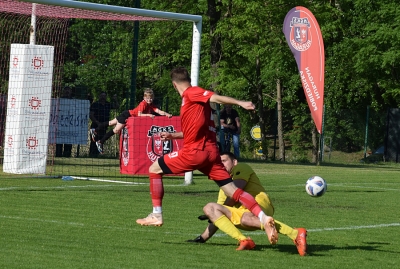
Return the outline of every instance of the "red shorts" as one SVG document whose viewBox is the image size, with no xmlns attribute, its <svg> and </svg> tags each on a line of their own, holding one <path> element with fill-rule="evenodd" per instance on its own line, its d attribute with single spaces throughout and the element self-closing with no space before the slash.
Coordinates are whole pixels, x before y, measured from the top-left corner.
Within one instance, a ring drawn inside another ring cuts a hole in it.
<svg viewBox="0 0 400 269">
<path fill-rule="evenodd" d="M 165 175 L 166 174 L 178 174 L 195 170 L 198 170 L 208 176 L 208 178 L 216 181 L 225 180 L 231 178 L 229 174 L 226 170 L 221 161 L 218 149 L 204 150 L 203 151 L 194 149 L 195 150 L 189 150 L 181 149 L 181 150 L 170 153 L 159 158 L 158 162 Z"/>
</svg>

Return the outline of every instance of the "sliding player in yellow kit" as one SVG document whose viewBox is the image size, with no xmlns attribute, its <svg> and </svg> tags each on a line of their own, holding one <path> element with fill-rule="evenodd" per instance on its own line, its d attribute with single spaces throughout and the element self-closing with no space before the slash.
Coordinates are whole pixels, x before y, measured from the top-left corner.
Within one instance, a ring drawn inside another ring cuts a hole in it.
<svg viewBox="0 0 400 269">
<path fill-rule="evenodd" d="M 240 242 L 237 250 L 249 250 L 255 247 L 254 241 L 249 237 L 244 236 L 239 230 L 264 230 L 263 225 L 257 217 L 239 203 L 236 203 L 225 195 L 223 191 L 220 190 L 217 203 L 208 203 L 203 209 L 206 216 L 198 218 L 203 219 L 208 218 L 211 222 L 203 233 L 193 240 L 187 240 L 191 242 L 203 243 L 212 237 L 215 232 L 219 229 Z M 238 162 L 234 154 L 227 152 L 220 153 L 222 162 L 234 181 L 236 186 L 252 195 L 265 213 L 269 216 L 273 216 L 274 212 L 274 208 L 265 190 L 256 174 L 250 166 L 246 164 Z M 294 229 L 283 223 L 275 219 L 275 227 L 278 233 L 286 235 L 294 242 L 300 255 L 305 257 L 307 250 L 307 245 L 306 241 L 307 231 L 303 228 L 298 228 Z"/>
</svg>

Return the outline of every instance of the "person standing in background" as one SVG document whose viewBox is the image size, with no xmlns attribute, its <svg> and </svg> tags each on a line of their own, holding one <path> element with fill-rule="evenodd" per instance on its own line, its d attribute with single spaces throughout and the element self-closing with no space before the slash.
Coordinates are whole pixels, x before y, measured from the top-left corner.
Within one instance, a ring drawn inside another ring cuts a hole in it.
<svg viewBox="0 0 400 269">
<path fill-rule="evenodd" d="M 71 157 L 72 148 L 72 144 L 56 144 L 56 157 Z M 71 87 L 67 86 L 65 88 L 64 86 L 63 92 L 61 98 L 70 99 L 72 99 L 72 91 Z"/>
<path fill-rule="evenodd" d="M 228 104 L 224 104 L 224 108 L 221 112 L 220 116 L 221 128 L 225 133 L 229 133 L 232 134 L 232 138 L 234 153 L 234 154 L 238 159 L 240 156 L 240 143 L 239 145 L 240 139 L 241 127 L 240 120 L 238 112 L 234 109 L 233 110 L 232 105 Z M 228 151 L 231 149 L 224 149 L 224 151 Z"/>
<path fill-rule="evenodd" d="M 89 118 L 90 118 L 92 122 L 90 128 L 90 129 L 94 129 L 98 127 L 101 122 L 105 122 L 110 120 L 110 113 L 111 109 L 115 109 L 119 107 L 119 105 L 116 94 L 113 97 L 113 103 L 107 102 L 107 92 L 101 92 L 97 101 L 92 103 L 90 110 Z M 89 157 L 97 157 L 99 154 L 96 143 L 90 138 L 90 142 Z M 95 141 L 101 140 L 106 133 L 108 127 L 98 128 L 97 131 Z"/>
</svg>

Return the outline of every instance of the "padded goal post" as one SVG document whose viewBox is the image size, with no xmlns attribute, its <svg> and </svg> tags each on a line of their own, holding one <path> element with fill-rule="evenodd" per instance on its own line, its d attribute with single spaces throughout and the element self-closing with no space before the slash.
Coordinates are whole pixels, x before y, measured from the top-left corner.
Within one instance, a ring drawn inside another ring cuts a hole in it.
<svg viewBox="0 0 400 269">
<path fill-rule="evenodd" d="M 10 25 L 15 25 L 14 20 L 17 16 L 25 19 L 20 28 L 14 28 L 13 32 L 5 44 L 2 39 L 0 48 L 3 54 L 6 53 L 10 58 L 10 49 L 11 43 L 18 43 L 27 44 L 30 39 L 32 43 L 32 35 L 29 36 L 29 31 L 34 33 L 37 43 L 41 45 L 50 45 L 54 46 L 54 65 L 52 87 L 52 97 L 60 97 L 61 93 L 62 70 L 65 48 L 67 34 L 68 20 L 72 18 L 103 20 L 139 21 L 152 20 L 179 20 L 193 23 L 192 49 L 191 72 L 191 79 L 194 86 L 198 85 L 200 61 L 200 54 L 202 23 L 202 16 L 142 9 L 75 1 L 59 0 L 0 0 L 0 21 L 1 27 L 0 31 L 5 32 Z M 3 62 L 0 67 L 1 91 L 1 104 L 6 104 L 11 96 L 7 96 L 10 64 Z M 40 33 L 49 32 L 48 26 L 52 24 L 65 28 L 60 28 L 60 38 L 50 39 L 46 39 L 45 35 Z M 186 173 L 185 178 L 185 184 L 192 184 L 192 173 Z M 0 135 L 5 146 L 4 128 L 2 127 Z M 29 29 L 26 28 L 29 17 L 32 19 Z M 40 27 L 36 27 L 33 23 L 33 17 Z M 1 33 L 3 37 L 9 35 Z"/>
</svg>

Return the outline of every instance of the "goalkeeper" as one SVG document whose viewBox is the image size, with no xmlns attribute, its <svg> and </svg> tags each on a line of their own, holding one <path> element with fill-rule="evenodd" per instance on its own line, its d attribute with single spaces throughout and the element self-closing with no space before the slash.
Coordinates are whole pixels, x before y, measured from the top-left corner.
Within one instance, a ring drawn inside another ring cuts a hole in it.
<svg viewBox="0 0 400 269">
<path fill-rule="evenodd" d="M 154 98 L 154 94 L 153 89 L 147 88 L 144 92 L 143 102 L 142 100 L 137 107 L 131 110 L 126 110 L 122 112 L 119 116 L 110 121 L 100 123 L 96 129 L 90 129 L 90 134 L 93 140 L 96 144 L 99 152 L 103 155 L 103 145 L 110 137 L 119 132 L 125 127 L 127 119 L 132 116 L 135 117 L 149 117 L 153 119 L 155 117 L 155 113 L 159 115 L 166 116 L 171 119 L 172 115 L 157 108 L 153 103 Z M 98 130 L 104 129 L 109 126 L 113 126 L 115 125 L 114 129 L 106 133 L 100 140 L 96 140 L 96 135 Z"/>
<path fill-rule="evenodd" d="M 250 237 L 246 238 L 239 230 L 263 230 L 264 228 L 258 217 L 254 216 L 251 212 L 240 204 L 227 197 L 224 192 L 220 190 L 217 203 L 209 203 L 202 209 L 206 215 L 198 216 L 200 220 L 209 219 L 210 223 L 204 232 L 199 236 L 192 240 L 188 240 L 188 242 L 204 243 L 212 237 L 219 228 L 221 230 L 233 238 L 239 240 L 239 246 L 236 250 L 250 250 L 255 247 L 255 243 Z M 234 154 L 227 152 L 220 153 L 223 164 L 232 177 L 236 186 L 251 194 L 256 200 L 263 210 L 269 216 L 273 216 L 274 212 L 274 208 L 259 179 L 255 173 L 249 165 L 242 163 L 239 164 Z M 278 233 L 286 235 L 293 241 L 297 248 L 298 252 L 301 256 L 305 256 L 307 251 L 307 245 L 306 241 L 307 231 L 303 228 L 296 228 L 294 229 L 275 219 L 275 227 Z"/>
</svg>

